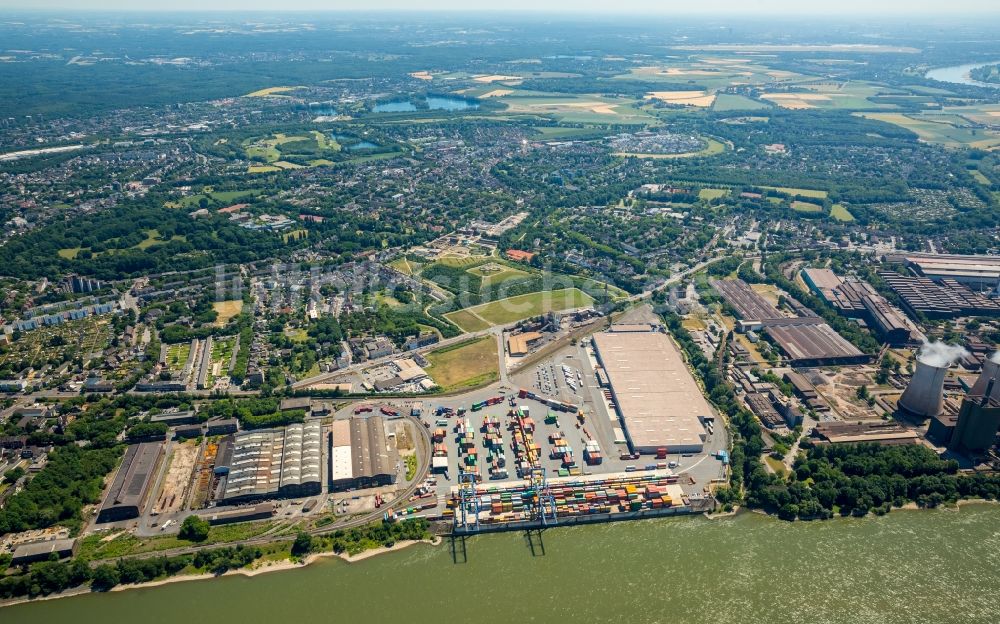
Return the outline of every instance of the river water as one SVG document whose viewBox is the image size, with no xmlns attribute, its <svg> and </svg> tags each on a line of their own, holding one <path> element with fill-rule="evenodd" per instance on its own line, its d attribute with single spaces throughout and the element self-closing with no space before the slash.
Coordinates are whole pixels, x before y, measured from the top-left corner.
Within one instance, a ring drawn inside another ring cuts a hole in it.
<svg viewBox="0 0 1000 624">
<path fill-rule="evenodd" d="M 932 69 L 925 74 L 925 78 L 944 82 L 994 88 L 1000 88 L 1000 85 L 982 82 L 971 79 L 969 74 L 973 69 L 987 65 L 992 65 L 1000 63 L 1000 61 L 985 63 L 975 63 L 956 66 Z"/>
<path fill-rule="evenodd" d="M 496 624 L 548 622 L 656 624 L 717 623 L 1000 623 L 1000 506 L 974 505 L 955 510 L 897 511 L 884 517 L 788 523 L 750 513 L 712 521 L 697 516 L 550 529 L 529 543 L 522 532 L 471 537 L 456 562 L 448 542 L 436 547 L 421 545 L 351 564 L 329 558 L 304 568 L 248 578 L 237 576 L 24 604 L 0 610 L 4 622 L 127 624 L 335 622 L 438 624 L 457 622 Z"/>
</svg>

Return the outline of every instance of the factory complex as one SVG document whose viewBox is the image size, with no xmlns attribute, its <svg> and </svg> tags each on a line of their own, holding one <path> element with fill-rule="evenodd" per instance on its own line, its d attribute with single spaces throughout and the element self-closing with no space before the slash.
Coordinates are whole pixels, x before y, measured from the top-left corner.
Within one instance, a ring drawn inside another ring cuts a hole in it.
<svg viewBox="0 0 1000 624">
<path fill-rule="evenodd" d="M 595 353 L 608 381 L 614 404 L 632 448 L 636 453 L 653 454 L 663 447 L 672 452 L 697 453 L 703 450 L 705 435 L 705 422 L 714 420 L 713 413 L 680 353 L 668 336 L 647 326 L 645 331 L 635 331 L 634 326 L 620 332 L 613 325 L 610 331 L 597 333 L 593 339 Z"/>
<path fill-rule="evenodd" d="M 295 424 L 282 429 L 273 429 L 242 432 L 235 435 L 222 454 L 225 473 L 220 482 L 221 499 L 230 503 L 252 501 L 275 497 L 299 497 L 320 494 L 322 480 L 321 469 L 322 425 L 317 419 L 304 424 Z"/>
<path fill-rule="evenodd" d="M 785 355 L 791 365 L 799 366 L 849 365 L 867 363 L 871 358 L 841 336 L 820 317 L 806 307 L 790 298 L 790 304 L 795 311 L 794 315 L 786 315 L 740 279 L 714 280 L 711 284 L 734 311 L 739 319 L 738 328 L 743 331 L 763 331 L 772 339 Z"/>
<path fill-rule="evenodd" d="M 395 447 L 388 443 L 383 418 L 376 416 L 366 418 L 354 416 L 347 420 L 334 420 L 329 438 L 329 475 L 330 487 L 332 491 L 388 485 L 396 481 L 398 457 Z"/>
</svg>

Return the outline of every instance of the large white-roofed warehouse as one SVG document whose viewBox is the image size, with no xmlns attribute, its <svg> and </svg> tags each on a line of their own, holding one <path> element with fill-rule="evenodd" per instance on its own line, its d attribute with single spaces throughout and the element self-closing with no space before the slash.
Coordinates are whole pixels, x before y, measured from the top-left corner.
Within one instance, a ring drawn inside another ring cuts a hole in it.
<svg viewBox="0 0 1000 624">
<path fill-rule="evenodd" d="M 695 453 L 703 451 L 705 436 L 704 420 L 713 418 L 713 413 L 680 353 L 668 336 L 658 331 L 638 332 L 617 332 L 612 330 L 594 335 L 595 353 L 607 376 L 615 406 L 632 449 L 637 453 L 652 454 L 665 447 L 669 453 Z"/>
<path fill-rule="evenodd" d="M 335 420 L 331 429 L 329 461 L 330 489 L 335 491 L 383 486 L 395 483 L 398 469 L 398 455 L 394 445 L 390 444 L 387 438 L 384 419 L 380 416 L 371 415 L 367 417 L 354 416 L 349 419 Z"/>
<path fill-rule="evenodd" d="M 322 426 L 320 420 L 311 420 L 304 424 L 295 424 L 282 429 L 270 429 L 242 432 L 234 435 L 230 460 L 222 497 L 225 503 L 232 503 L 273 498 L 303 497 L 319 494 L 322 490 Z"/>
</svg>

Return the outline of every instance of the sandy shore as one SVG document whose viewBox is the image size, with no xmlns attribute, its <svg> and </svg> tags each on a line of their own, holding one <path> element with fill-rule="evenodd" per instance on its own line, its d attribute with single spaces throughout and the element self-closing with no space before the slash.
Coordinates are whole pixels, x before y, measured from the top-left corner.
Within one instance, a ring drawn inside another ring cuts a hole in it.
<svg viewBox="0 0 1000 624">
<path fill-rule="evenodd" d="M 118 585 L 109 591 L 114 592 L 144 589 L 176 583 L 218 578 L 226 576 L 237 576 L 254 577 L 262 574 L 300 568 L 304 567 L 324 558 L 337 557 L 349 563 L 358 562 L 381 554 L 397 551 L 421 543 L 437 546 L 443 541 L 439 535 L 429 540 L 409 540 L 398 542 L 390 547 L 381 547 L 367 550 L 352 556 L 346 553 L 335 553 L 331 552 L 315 553 L 300 561 L 286 560 L 266 562 L 255 567 L 230 570 L 220 575 L 208 573 L 200 574 L 183 574 L 145 583 L 137 584 Z M 0 607 L 38 601 L 58 599 L 92 593 L 89 587 L 83 586 L 59 593 L 33 598 L 20 598 L 0 602 Z"/>
</svg>

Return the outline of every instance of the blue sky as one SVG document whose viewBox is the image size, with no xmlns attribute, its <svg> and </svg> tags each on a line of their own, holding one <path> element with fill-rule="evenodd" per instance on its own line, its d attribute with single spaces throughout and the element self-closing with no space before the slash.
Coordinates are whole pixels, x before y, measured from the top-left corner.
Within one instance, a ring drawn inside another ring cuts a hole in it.
<svg viewBox="0 0 1000 624">
<path fill-rule="evenodd" d="M 167 2 L 148 0 L 0 0 L 0 9 L 91 9 L 124 10 L 378 10 L 519 10 L 571 12 L 652 13 L 759 13 L 766 12 L 801 14 L 898 13 L 901 17 L 921 13 L 943 12 L 955 16 L 957 12 L 1000 13 L 1000 0 L 842 0 L 702 0 L 695 2 L 688 0 L 501 0 L 355 0 L 171 0 Z"/>
</svg>

